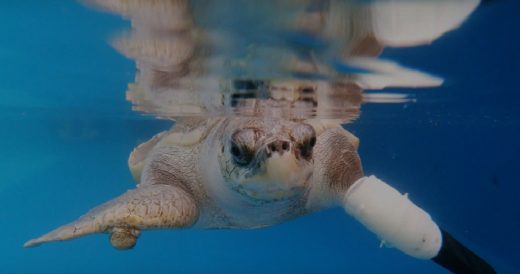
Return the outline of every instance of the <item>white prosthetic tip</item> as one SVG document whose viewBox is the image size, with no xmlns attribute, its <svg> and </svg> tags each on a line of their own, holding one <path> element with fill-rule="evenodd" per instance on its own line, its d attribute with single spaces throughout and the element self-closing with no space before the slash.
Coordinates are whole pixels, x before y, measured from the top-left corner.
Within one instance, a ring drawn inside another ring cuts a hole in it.
<svg viewBox="0 0 520 274">
<path fill-rule="evenodd" d="M 398 191 L 374 176 L 361 178 L 352 185 L 347 192 L 344 198 L 344 207 L 346 211 L 379 237 L 383 242 L 392 246 L 411 256 L 422 259 L 430 259 L 434 257 L 438 254 L 442 244 L 442 238 L 440 229 L 432 220 L 430 215 L 409 200 L 407 194 L 401 194 Z"/>
</svg>

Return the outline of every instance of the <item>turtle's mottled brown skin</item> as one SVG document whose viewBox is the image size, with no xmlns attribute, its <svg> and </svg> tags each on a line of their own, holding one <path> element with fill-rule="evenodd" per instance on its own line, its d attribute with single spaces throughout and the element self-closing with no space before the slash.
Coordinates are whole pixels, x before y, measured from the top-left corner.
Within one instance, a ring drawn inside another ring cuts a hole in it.
<svg viewBox="0 0 520 274">
<path fill-rule="evenodd" d="M 292 219 L 338 202 L 349 186 L 363 175 L 357 151 L 358 139 L 334 123 L 328 125 L 319 119 L 297 122 L 284 119 L 233 117 L 235 118 L 193 119 L 179 120 L 171 130 L 159 134 L 133 151 L 129 160 L 130 168 L 138 184 L 136 188 L 91 210 L 77 220 L 40 237 L 25 243 L 28 247 L 51 241 L 67 240 L 94 233 L 109 233 L 111 244 L 118 249 L 133 248 L 141 230 L 165 228 L 253 228 L 271 225 Z"/>
</svg>

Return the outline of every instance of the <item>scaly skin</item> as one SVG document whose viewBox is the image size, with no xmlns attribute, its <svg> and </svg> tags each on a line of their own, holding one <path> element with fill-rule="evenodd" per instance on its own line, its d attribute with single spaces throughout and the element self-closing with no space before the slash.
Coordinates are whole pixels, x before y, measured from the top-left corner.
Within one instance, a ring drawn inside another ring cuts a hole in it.
<svg viewBox="0 0 520 274">
<path fill-rule="evenodd" d="M 262 118 L 234 118 L 202 120 L 182 120 L 171 130 L 161 134 L 134 150 L 129 160 L 132 173 L 138 180 L 138 187 L 91 210 L 77 220 L 29 242 L 24 245 L 29 248 L 46 242 L 67 240 L 94 233 L 110 233 L 111 244 L 118 249 L 133 248 L 141 230 L 167 228 L 184 228 L 194 226 L 202 228 L 255 228 L 279 223 L 320 209 L 331 204 L 337 204 L 350 185 L 363 176 L 361 165 L 357 152 L 357 139 L 338 125 L 324 124 L 319 121 L 297 122 L 286 120 Z M 233 146 L 239 147 L 242 154 L 238 153 Z"/>
</svg>

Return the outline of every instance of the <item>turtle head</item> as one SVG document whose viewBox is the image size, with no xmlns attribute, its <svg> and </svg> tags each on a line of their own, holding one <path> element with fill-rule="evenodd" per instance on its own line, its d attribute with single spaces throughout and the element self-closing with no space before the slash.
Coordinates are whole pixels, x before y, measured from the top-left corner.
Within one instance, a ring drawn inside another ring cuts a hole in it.
<svg viewBox="0 0 520 274">
<path fill-rule="evenodd" d="M 304 123 L 297 123 L 285 120 L 274 120 L 254 119 L 233 125 L 228 132 L 228 136 L 223 143 L 220 164 L 221 170 L 225 180 L 233 190 L 249 198 L 262 201 L 272 201 L 288 199 L 304 192 L 312 173 L 313 163 L 313 149 L 316 143 L 316 133 L 313 127 Z"/>
</svg>

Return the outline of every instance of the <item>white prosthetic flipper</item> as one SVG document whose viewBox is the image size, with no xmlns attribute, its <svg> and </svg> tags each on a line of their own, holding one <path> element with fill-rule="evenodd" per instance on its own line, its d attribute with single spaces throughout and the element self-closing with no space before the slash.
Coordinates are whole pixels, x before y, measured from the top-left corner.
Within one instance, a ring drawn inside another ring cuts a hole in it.
<svg viewBox="0 0 520 274">
<path fill-rule="evenodd" d="M 346 211 L 379 237 L 386 244 L 392 246 L 411 256 L 422 259 L 429 259 L 453 273 L 460 274 L 474 273 L 479 274 L 497 274 L 492 266 L 457 240 L 451 235 L 436 224 L 431 218 L 429 214 L 409 200 L 407 194 L 402 194 L 384 182 L 374 176 L 359 178 L 347 191 L 343 200 L 343 205 Z"/>
<path fill-rule="evenodd" d="M 366 228 L 373 232 L 386 244 L 394 247 L 411 256 L 422 259 L 431 259 L 437 256 L 442 246 L 442 236 L 441 231 L 435 222 L 431 219 L 430 215 L 409 200 L 407 194 L 402 194 L 390 186 L 374 176 L 360 178 L 350 187 L 344 197 L 343 204 L 346 211 L 356 219 L 362 223 Z"/>
</svg>

